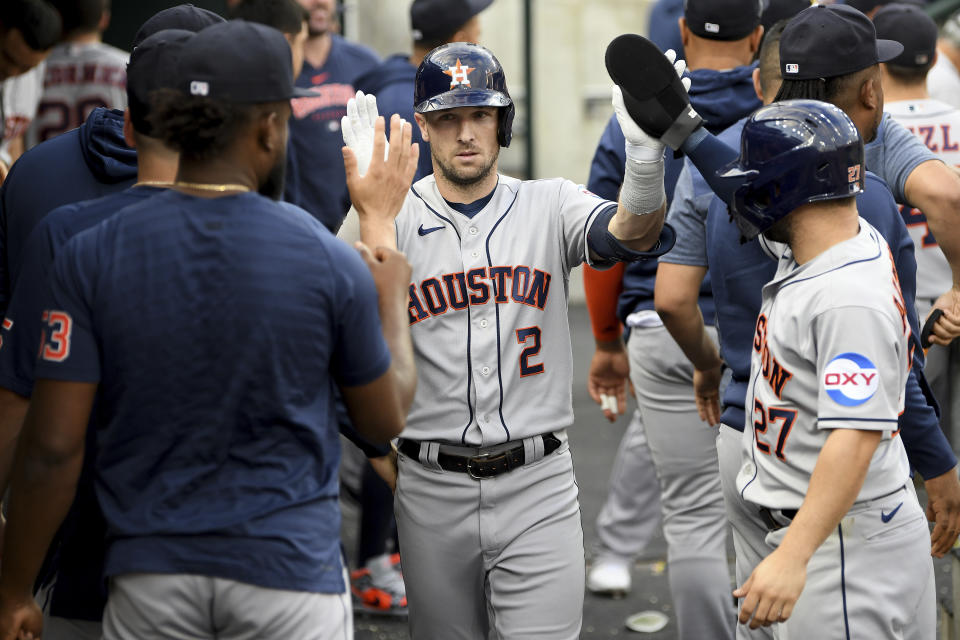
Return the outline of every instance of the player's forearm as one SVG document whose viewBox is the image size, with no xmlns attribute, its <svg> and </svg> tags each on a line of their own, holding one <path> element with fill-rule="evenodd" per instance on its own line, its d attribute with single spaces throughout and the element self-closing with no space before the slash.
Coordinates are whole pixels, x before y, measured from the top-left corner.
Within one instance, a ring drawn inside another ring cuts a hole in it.
<svg viewBox="0 0 960 640">
<path fill-rule="evenodd" d="M 654 157 L 657 153 L 642 149 L 649 156 L 642 160 L 632 159 L 628 150 L 623 183 L 621 187 L 617 212 L 608 225 L 608 230 L 614 238 L 626 247 L 634 251 L 648 251 L 656 245 L 665 219 L 666 209 L 666 199 L 664 189 L 664 165 L 661 151 L 659 157 Z"/>
<path fill-rule="evenodd" d="M 668 331 L 680 347 L 684 354 L 696 369 L 703 371 L 710 370 L 722 365 L 722 360 L 716 347 L 706 330 L 700 309 L 696 307 L 688 318 L 670 317 L 669 321 L 663 320 Z"/>
<path fill-rule="evenodd" d="M 850 429 L 835 429 L 828 437 L 818 457 L 805 498 L 780 547 L 784 552 L 797 555 L 803 562 L 807 561 L 836 527 L 853 504 L 864 482 L 870 462 L 882 436 L 881 432 Z"/>
<path fill-rule="evenodd" d="M 83 461 L 83 446 L 65 455 L 59 452 L 54 453 L 27 435 L 17 454 L 11 486 L 11 495 L 2 556 L 4 569 L 0 575 L 0 592 L 13 595 L 29 595 L 50 543 L 72 504 Z"/>
<path fill-rule="evenodd" d="M 930 229 L 937 241 L 951 267 L 955 287 L 960 288 L 960 178 L 954 170 L 937 160 L 931 160 L 918 165 L 907 179 L 904 190 L 909 204 L 923 211 Z"/>
<path fill-rule="evenodd" d="M 395 295 L 387 296 L 381 295 L 379 304 L 383 334 L 391 354 L 391 370 L 394 381 L 401 413 L 405 417 L 409 411 L 416 390 L 417 376 L 405 298 Z"/>
<path fill-rule="evenodd" d="M 0 496 L 5 495 L 10 479 L 16 446 L 23 422 L 29 403 L 27 399 L 9 390 L 0 388 Z"/>
<path fill-rule="evenodd" d="M 622 245 L 631 250 L 641 252 L 653 249 L 659 239 L 666 215 L 665 201 L 658 209 L 648 213 L 637 214 L 629 210 L 621 203 L 618 208 L 616 215 L 611 219 L 608 230 Z"/>
<path fill-rule="evenodd" d="M 695 303 L 687 309 L 677 313 L 678 309 L 664 310 L 658 307 L 657 311 L 669 333 L 695 368 L 704 371 L 716 368 L 722 364 L 718 350 L 707 332 L 699 306 Z"/>
<path fill-rule="evenodd" d="M 392 249 L 397 249 L 396 230 L 392 220 L 388 223 L 377 221 L 374 216 L 367 216 L 358 212 L 359 222 L 359 230 L 360 240 L 369 247 L 373 248 L 380 247 L 384 247 Z"/>
<path fill-rule="evenodd" d="M 588 311 L 594 336 L 598 343 L 620 341 L 621 327 L 617 312 L 618 299 L 623 287 L 624 263 L 618 263 L 609 269 L 602 271 L 584 265 L 583 274 L 585 294 Z"/>
</svg>

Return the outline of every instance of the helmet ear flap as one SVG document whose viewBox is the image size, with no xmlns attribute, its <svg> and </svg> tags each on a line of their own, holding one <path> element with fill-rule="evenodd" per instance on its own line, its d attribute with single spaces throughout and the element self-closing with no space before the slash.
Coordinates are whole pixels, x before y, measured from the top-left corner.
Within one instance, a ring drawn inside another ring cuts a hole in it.
<svg viewBox="0 0 960 640">
<path fill-rule="evenodd" d="M 515 114 L 515 109 L 513 103 L 508 106 L 500 108 L 498 134 L 498 141 L 500 146 L 505 148 L 509 147 L 512 137 L 512 126 Z"/>
</svg>

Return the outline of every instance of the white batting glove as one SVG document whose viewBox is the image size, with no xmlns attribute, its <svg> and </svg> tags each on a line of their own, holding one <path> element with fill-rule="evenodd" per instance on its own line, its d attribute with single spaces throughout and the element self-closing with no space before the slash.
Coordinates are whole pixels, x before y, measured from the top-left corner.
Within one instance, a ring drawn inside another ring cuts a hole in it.
<svg viewBox="0 0 960 640">
<path fill-rule="evenodd" d="M 341 130 L 344 143 L 353 150 L 357 157 L 359 174 L 363 176 L 367 171 L 371 161 L 374 139 L 374 127 L 379 115 L 375 95 L 358 91 L 355 98 L 351 98 L 347 104 L 347 115 L 341 118 Z M 388 145 L 385 143 L 385 159 L 388 152 Z"/>
<path fill-rule="evenodd" d="M 625 150 L 627 159 L 642 163 L 658 162 L 662 160 L 665 145 L 660 141 L 646 134 L 632 119 L 627 111 L 623 99 L 622 91 L 618 85 L 612 85 L 612 102 L 617 118 L 626 140 Z M 686 62 L 682 59 L 678 60 L 675 51 L 670 48 L 664 55 L 673 66 L 686 90 L 689 91 L 691 83 L 690 78 L 681 78 L 686 69 Z"/>
</svg>

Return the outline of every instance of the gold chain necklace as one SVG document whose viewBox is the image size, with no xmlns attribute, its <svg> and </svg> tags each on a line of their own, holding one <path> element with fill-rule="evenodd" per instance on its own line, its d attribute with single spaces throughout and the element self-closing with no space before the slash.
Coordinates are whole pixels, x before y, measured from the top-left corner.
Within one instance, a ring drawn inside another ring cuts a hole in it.
<svg viewBox="0 0 960 640">
<path fill-rule="evenodd" d="M 172 186 L 196 190 L 218 192 L 232 191 L 247 192 L 252 191 L 248 186 L 239 184 L 216 184 L 194 183 L 179 181 L 175 181 Z"/>
<path fill-rule="evenodd" d="M 141 181 L 134 183 L 133 187 L 149 186 L 156 187 L 170 187 L 174 185 L 174 182 L 168 181 L 154 181 L 148 180 L 146 181 Z"/>
<path fill-rule="evenodd" d="M 132 186 L 136 187 L 143 186 L 166 187 L 177 187 L 205 191 L 222 192 L 231 191 L 248 192 L 252 190 L 247 186 L 239 184 L 217 184 L 195 183 L 179 181 L 139 181 Z"/>
</svg>

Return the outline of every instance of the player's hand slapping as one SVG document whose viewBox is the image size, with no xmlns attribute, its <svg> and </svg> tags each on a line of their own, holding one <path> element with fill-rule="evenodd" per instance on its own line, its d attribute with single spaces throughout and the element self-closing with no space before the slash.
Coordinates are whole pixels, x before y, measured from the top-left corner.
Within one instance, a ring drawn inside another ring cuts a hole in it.
<svg viewBox="0 0 960 640">
<path fill-rule="evenodd" d="M 590 365 L 587 384 L 588 391 L 593 401 L 600 405 L 606 419 L 613 423 L 619 414 L 626 413 L 626 387 L 629 377 L 629 359 L 621 340 L 610 342 L 598 343 Z"/>
<path fill-rule="evenodd" d="M 741 598 L 742 602 L 738 619 L 741 624 L 748 624 L 753 629 L 788 620 L 805 584 L 806 574 L 806 561 L 801 557 L 791 554 L 782 547 L 778 547 L 755 568 L 745 583 L 733 592 L 734 597 Z"/>
<path fill-rule="evenodd" d="M 0 640 L 31 640 L 41 637 L 43 618 L 42 612 L 29 592 L 18 594 L 9 594 L 0 590 Z"/>
<path fill-rule="evenodd" d="M 368 246 L 361 242 L 357 242 L 355 246 L 370 270 L 373 277 L 375 286 L 379 295 L 381 312 L 399 304 L 405 315 L 408 301 L 408 288 L 411 280 L 412 268 L 404 254 L 396 250 L 381 246 L 371 250 Z"/>
<path fill-rule="evenodd" d="M 927 520 L 936 523 L 931 534 L 931 552 L 936 557 L 942 557 L 952 548 L 960 533 L 960 480 L 955 466 L 949 471 L 934 478 L 925 480 L 925 486 L 928 496 L 926 514 Z"/>
<path fill-rule="evenodd" d="M 394 220 L 401 208 L 415 175 L 420 147 L 412 142 L 412 126 L 395 114 L 391 117 L 390 142 L 386 142 L 384 119 L 376 113 L 375 101 L 370 109 L 371 97 L 359 94 L 348 103 L 348 114 L 342 121 L 344 139 L 347 144 L 343 149 L 347 185 L 352 202 L 359 216 L 362 240 L 373 246 L 395 246 Z"/>
</svg>

